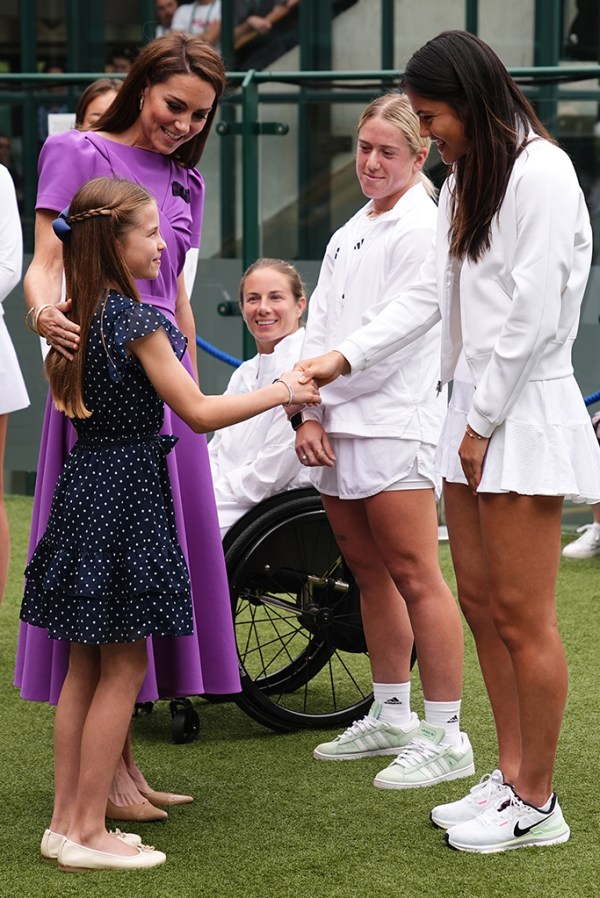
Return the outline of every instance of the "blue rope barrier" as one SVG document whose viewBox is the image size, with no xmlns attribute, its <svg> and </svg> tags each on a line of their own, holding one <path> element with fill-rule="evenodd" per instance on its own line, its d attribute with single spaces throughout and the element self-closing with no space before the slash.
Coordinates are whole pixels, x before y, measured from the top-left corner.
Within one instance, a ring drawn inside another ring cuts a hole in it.
<svg viewBox="0 0 600 898">
<path fill-rule="evenodd" d="M 197 346 L 209 354 L 231 366 L 237 368 L 242 364 L 242 361 L 228 354 L 209 343 L 198 336 L 196 336 L 196 342 Z"/>
<path fill-rule="evenodd" d="M 597 391 L 584 398 L 585 406 L 589 406 L 600 400 L 600 391 Z"/>
</svg>

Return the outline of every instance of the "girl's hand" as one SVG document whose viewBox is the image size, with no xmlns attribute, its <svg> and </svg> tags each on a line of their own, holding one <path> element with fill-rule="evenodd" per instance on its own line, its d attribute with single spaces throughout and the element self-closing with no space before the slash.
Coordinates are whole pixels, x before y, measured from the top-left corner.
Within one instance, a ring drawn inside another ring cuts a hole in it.
<svg viewBox="0 0 600 898">
<path fill-rule="evenodd" d="M 294 368 L 304 371 L 306 378 L 314 378 L 319 386 L 323 386 L 331 382 L 341 375 L 350 373 L 350 366 L 346 358 L 339 352 L 334 350 L 323 355 L 309 359 L 299 361 Z"/>
<path fill-rule="evenodd" d="M 288 384 L 293 389 L 294 405 L 317 405 L 321 403 L 321 400 L 318 387 L 315 381 L 311 379 L 306 380 L 306 376 L 302 371 L 294 370 L 282 374 L 279 379 Z"/>
<path fill-rule="evenodd" d="M 475 493 L 481 481 L 484 462 L 485 457 L 489 443 L 489 438 L 485 438 L 477 435 L 469 435 L 476 433 L 470 428 L 468 428 L 458 450 L 462 468 L 470 488 Z"/>
<path fill-rule="evenodd" d="M 71 308 L 71 299 L 43 308 L 37 317 L 36 324 L 38 332 L 46 341 L 50 345 L 68 359 L 72 360 L 79 347 L 79 326 L 66 317 Z"/>
<path fill-rule="evenodd" d="M 320 422 L 307 419 L 299 428 L 296 434 L 296 453 L 301 463 L 305 466 L 334 466 L 336 459 L 329 439 Z"/>
</svg>

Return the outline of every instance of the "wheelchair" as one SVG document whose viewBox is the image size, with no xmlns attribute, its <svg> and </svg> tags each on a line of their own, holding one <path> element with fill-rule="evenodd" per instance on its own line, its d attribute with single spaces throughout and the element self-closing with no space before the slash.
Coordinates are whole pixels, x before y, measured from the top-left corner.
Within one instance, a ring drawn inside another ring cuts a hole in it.
<svg viewBox="0 0 600 898">
<path fill-rule="evenodd" d="M 266 500 L 245 514 L 227 533 L 223 542 L 243 692 L 231 698 L 253 719 L 276 731 L 341 727 L 365 715 L 372 702 L 371 674 L 361 616 L 359 590 L 341 555 L 317 491 L 309 488 L 291 490 Z"/>
</svg>

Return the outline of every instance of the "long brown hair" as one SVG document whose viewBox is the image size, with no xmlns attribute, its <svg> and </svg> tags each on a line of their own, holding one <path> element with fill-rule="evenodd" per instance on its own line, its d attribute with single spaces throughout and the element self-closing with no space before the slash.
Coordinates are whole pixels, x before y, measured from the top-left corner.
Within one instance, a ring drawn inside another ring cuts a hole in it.
<svg viewBox="0 0 600 898">
<path fill-rule="evenodd" d="M 510 76 L 500 59 L 488 45 L 472 34 L 461 31 L 446 31 L 429 41 L 412 56 L 407 65 L 402 84 L 418 96 L 448 103 L 462 123 L 472 148 L 453 165 L 455 185 L 451 199 L 450 254 L 460 259 L 468 258 L 476 262 L 490 247 L 492 223 L 502 204 L 515 161 L 525 145 L 530 131 L 543 138 L 553 140 L 524 95 Z"/>
<path fill-rule="evenodd" d="M 118 93 L 122 87 L 123 81 L 119 79 L 111 78 L 100 78 L 90 83 L 83 91 L 79 97 L 75 111 L 75 127 L 80 131 L 88 108 L 92 101 L 106 93 Z"/>
<path fill-rule="evenodd" d="M 202 130 L 175 150 L 170 157 L 186 168 L 195 168 L 201 157 L 217 110 L 217 102 L 222 95 L 226 85 L 226 74 L 223 62 L 217 51 L 200 37 L 182 32 L 171 32 L 152 41 L 144 47 L 135 60 L 130 71 L 124 81 L 123 86 L 106 112 L 97 122 L 92 130 L 100 130 L 112 133 L 122 133 L 134 124 L 140 113 L 140 99 L 146 87 L 163 83 L 173 76 L 191 74 L 211 85 L 215 92 L 216 97 Z"/>
<path fill-rule="evenodd" d="M 63 215 L 70 232 L 63 236 L 63 256 L 66 284 L 66 295 L 73 301 L 69 317 L 80 326 L 80 344 L 73 360 L 68 360 L 52 347 L 46 359 L 45 367 L 54 403 L 58 410 L 73 418 L 88 418 L 92 413 L 85 405 L 83 392 L 88 336 L 93 317 L 110 286 L 134 300 L 140 301 L 133 274 L 123 259 L 119 244 L 126 233 L 137 225 L 141 208 L 155 201 L 145 188 L 124 179 L 110 178 L 97 178 L 88 182 L 76 192 L 67 211 Z"/>
</svg>

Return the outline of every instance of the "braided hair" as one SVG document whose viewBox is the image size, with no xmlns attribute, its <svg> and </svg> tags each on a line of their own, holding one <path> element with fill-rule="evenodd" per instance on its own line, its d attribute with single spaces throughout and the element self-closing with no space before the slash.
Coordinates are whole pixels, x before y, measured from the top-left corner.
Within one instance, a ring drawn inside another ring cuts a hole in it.
<svg viewBox="0 0 600 898">
<path fill-rule="evenodd" d="M 97 178 L 86 183 L 74 196 L 69 207 L 62 216 L 70 233 L 63 245 L 63 256 L 66 284 L 66 295 L 72 302 L 69 318 L 80 326 L 80 344 L 73 360 L 68 360 L 53 347 L 46 358 L 45 369 L 56 408 L 73 418 L 88 418 L 92 413 L 85 405 L 83 392 L 87 341 L 92 320 L 99 306 L 112 288 L 138 302 L 140 298 L 133 276 L 122 255 L 119 243 L 128 231 L 138 224 L 140 210 L 145 206 L 156 201 L 146 189 L 125 179 L 109 178 Z"/>
</svg>

